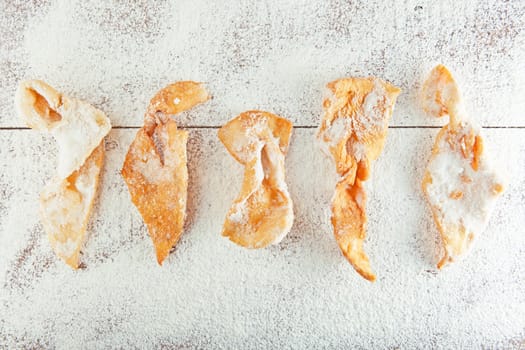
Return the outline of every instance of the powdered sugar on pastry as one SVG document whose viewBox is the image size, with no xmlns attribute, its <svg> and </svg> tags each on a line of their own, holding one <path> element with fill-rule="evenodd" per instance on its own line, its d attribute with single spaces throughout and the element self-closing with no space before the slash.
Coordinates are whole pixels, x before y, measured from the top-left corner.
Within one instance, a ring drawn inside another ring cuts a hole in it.
<svg viewBox="0 0 525 350">
<path fill-rule="evenodd" d="M 78 170 L 111 129 L 110 121 L 103 112 L 89 104 L 79 100 L 62 95 L 43 82 L 35 80 L 21 82 L 15 98 L 18 102 L 16 104 L 18 113 L 22 116 L 28 126 L 35 129 L 49 131 L 57 141 L 58 149 L 58 156 L 57 173 L 60 178 L 66 178 L 74 171 Z"/>
<path fill-rule="evenodd" d="M 142 216 L 155 246 L 157 260 L 160 265 L 168 255 L 170 250 L 177 242 L 182 234 L 186 210 L 188 178 L 186 145 L 188 137 L 188 132 L 177 129 L 177 125 L 168 115 L 177 114 L 209 99 L 210 97 L 202 84 L 190 81 L 182 81 L 170 85 L 159 91 L 150 102 L 145 117 L 144 126 L 138 132 L 128 151 L 122 170 L 122 174 L 127 184 L 133 202 Z"/>
<path fill-rule="evenodd" d="M 293 223 L 293 206 L 285 180 L 284 160 L 292 130 L 292 124 L 287 120 L 270 113 L 261 111 L 247 111 L 234 118 L 220 129 L 218 134 L 221 141 L 233 157 L 246 167 L 241 192 L 229 211 L 225 221 L 222 234 L 237 244 L 249 248 L 260 248 L 279 243 L 290 230 Z"/>
<path fill-rule="evenodd" d="M 337 184 L 332 203 L 332 222 L 336 239 L 344 255 L 359 273 L 365 278 L 371 281 L 375 280 L 375 276 L 370 266 L 369 260 L 363 250 L 363 244 L 366 234 L 366 195 L 362 183 L 369 177 L 370 163 L 378 157 L 383 148 L 388 126 L 396 99 L 400 90 L 394 86 L 376 78 L 344 78 L 327 84 L 330 94 L 323 102 L 324 114 L 318 134 L 318 138 L 325 149 L 333 156 L 340 179 Z"/>
<path fill-rule="evenodd" d="M 98 185 L 98 181 L 104 158 L 104 150 L 103 139 L 111 129 L 110 121 L 103 112 L 82 101 L 62 95 L 42 81 L 33 80 L 21 82 L 15 98 L 17 110 L 28 126 L 38 130 L 50 131 L 58 143 L 58 157 L 57 174 L 44 188 L 40 197 L 40 212 L 44 228 L 55 253 L 74 269 L 78 267 L 80 250 L 85 238 L 85 234 L 89 217 Z"/>
<path fill-rule="evenodd" d="M 436 224 L 442 237 L 445 253 L 438 264 L 438 268 L 456 260 L 468 250 L 475 236 L 484 231 L 498 196 L 504 191 L 504 180 L 491 165 L 484 148 L 480 127 L 466 117 L 461 104 L 461 98 L 456 84 L 450 72 L 443 65 L 438 65 L 432 71 L 423 88 L 423 108 L 430 114 L 437 117 L 449 114 L 450 122 L 442 128 L 436 139 L 423 182 L 423 189 L 430 204 Z"/>
<path fill-rule="evenodd" d="M 432 180 L 426 187 L 426 192 L 432 202 L 441 206 L 440 215 L 443 223 L 455 223 L 462 222 L 467 232 L 479 232 L 483 230 L 488 220 L 488 215 L 492 210 L 497 194 L 501 192 L 499 185 L 499 176 L 493 170 L 487 160 L 483 159 L 476 171 L 472 166 L 472 159 L 465 158 L 460 150 L 453 147 L 450 143 L 458 145 L 462 142 L 461 138 L 470 135 L 477 135 L 476 128 L 468 123 L 463 123 L 461 129 L 440 139 L 437 144 L 436 153 L 427 167 Z"/>
<path fill-rule="evenodd" d="M 41 216 L 44 227 L 48 233 L 48 237 L 56 254 L 67 262 L 72 267 L 78 267 L 80 249 L 84 242 L 87 224 L 98 186 L 99 177 L 104 158 L 104 146 L 102 141 L 82 166 L 66 179 L 61 181 L 57 178 L 46 185 L 41 194 Z"/>
</svg>

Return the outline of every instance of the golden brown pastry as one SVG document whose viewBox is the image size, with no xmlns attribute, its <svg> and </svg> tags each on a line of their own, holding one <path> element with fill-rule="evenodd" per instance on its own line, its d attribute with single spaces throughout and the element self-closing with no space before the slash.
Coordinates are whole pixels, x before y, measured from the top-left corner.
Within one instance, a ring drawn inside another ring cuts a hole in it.
<svg viewBox="0 0 525 350">
<path fill-rule="evenodd" d="M 57 175 L 45 186 L 40 197 L 40 212 L 44 229 L 47 233 L 51 245 L 56 254 L 75 270 L 79 265 L 79 253 L 85 238 L 86 228 L 97 189 L 104 158 L 104 138 L 111 129 L 110 121 L 103 112 L 84 102 L 61 94 L 45 83 L 38 80 L 31 80 L 20 83 L 15 99 L 18 113 L 30 128 L 50 132 L 58 143 L 58 156 Z"/>
<path fill-rule="evenodd" d="M 366 225 L 367 219 L 365 207 L 366 199 L 363 182 L 369 178 L 371 162 L 377 158 L 383 149 L 389 123 L 396 99 L 400 91 L 397 87 L 376 78 L 345 78 L 331 82 L 327 86 L 331 95 L 323 101 L 324 115 L 317 135 L 328 153 L 332 155 L 335 161 L 336 170 L 340 178 L 337 184 L 332 202 L 332 222 L 335 237 L 342 252 L 358 273 L 368 280 L 375 281 L 375 276 L 370 266 L 369 260 L 363 249 L 363 243 L 366 236 Z"/>
<path fill-rule="evenodd" d="M 236 244 L 248 248 L 260 248 L 279 243 L 290 230 L 293 223 L 293 205 L 285 181 L 285 173 L 284 162 L 292 130 L 292 122 L 270 113 L 261 111 L 247 111 L 238 116 L 219 129 L 218 136 L 229 152 L 238 162 L 245 166 L 244 178 L 240 194 L 234 202 L 228 213 L 224 223 L 222 235 L 227 237 Z"/>
<path fill-rule="evenodd" d="M 429 203 L 444 246 L 445 253 L 437 265 L 439 269 L 447 264 L 456 260 L 468 250 L 475 236 L 481 233 L 485 228 L 495 203 L 495 199 L 503 192 L 504 183 L 501 177 L 491 165 L 485 151 L 480 127 L 465 115 L 458 88 L 450 72 L 442 65 L 438 65 L 431 72 L 422 89 L 423 107 L 431 116 L 439 117 L 449 115 L 449 123 L 442 128 L 437 136 L 423 181 L 423 190 Z"/>
<path fill-rule="evenodd" d="M 187 131 L 179 130 L 175 121 L 171 119 L 169 115 L 180 113 L 211 98 L 202 84 L 190 81 L 182 81 L 170 85 L 159 91 L 150 102 L 145 115 L 144 126 L 138 132 L 128 151 L 122 170 L 122 174 L 127 184 L 133 202 L 139 211 L 147 227 L 154 244 L 158 262 L 160 266 L 182 234 L 186 211 L 188 179 L 186 147 L 188 135 Z"/>
</svg>

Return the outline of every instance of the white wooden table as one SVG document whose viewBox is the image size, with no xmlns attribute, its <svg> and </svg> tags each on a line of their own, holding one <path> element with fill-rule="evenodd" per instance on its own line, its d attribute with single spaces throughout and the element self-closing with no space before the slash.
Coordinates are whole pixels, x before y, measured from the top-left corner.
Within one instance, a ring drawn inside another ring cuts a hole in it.
<svg viewBox="0 0 525 350">
<path fill-rule="evenodd" d="M 204 0 L 180 1 L 20 1 L 0 0 L 0 348 L 342 348 L 525 348 L 525 1 L 517 1 L 368 1 L 363 3 L 340 1 L 230 1 L 213 3 Z M 423 114 L 417 102 L 418 87 L 435 63 L 445 63 L 456 74 L 470 113 L 485 127 L 486 144 L 508 173 L 510 182 L 485 232 L 478 238 L 473 250 L 463 261 L 439 273 L 434 267 L 441 251 L 438 234 L 419 187 L 433 141 L 443 120 L 433 120 Z M 13 97 L 17 82 L 24 78 L 41 78 L 66 94 L 86 100 L 107 112 L 114 126 L 106 141 L 107 156 L 100 192 L 89 226 L 89 236 L 81 259 L 85 268 L 73 272 L 52 254 L 38 217 L 38 193 L 55 170 L 55 141 L 26 128 L 14 113 Z M 347 75 L 377 75 L 404 89 L 395 110 L 384 153 L 375 164 L 368 186 L 369 235 L 365 245 L 378 279 L 373 285 L 361 278 L 342 257 L 331 233 L 329 203 L 334 184 L 332 165 L 313 140 L 320 117 L 323 86 L 328 81 Z M 186 232 L 162 267 L 156 265 L 151 241 L 119 173 L 126 151 L 138 128 L 150 97 L 162 86 L 181 79 L 205 81 L 214 99 L 175 119 L 190 132 L 189 148 L 190 199 Z M 246 109 L 266 109 L 288 118 L 296 124 L 287 162 L 287 179 L 294 202 L 296 218 L 292 231 L 279 245 L 256 251 L 243 250 L 220 236 L 224 216 L 240 188 L 242 169 L 218 142 L 217 127 Z"/>
</svg>

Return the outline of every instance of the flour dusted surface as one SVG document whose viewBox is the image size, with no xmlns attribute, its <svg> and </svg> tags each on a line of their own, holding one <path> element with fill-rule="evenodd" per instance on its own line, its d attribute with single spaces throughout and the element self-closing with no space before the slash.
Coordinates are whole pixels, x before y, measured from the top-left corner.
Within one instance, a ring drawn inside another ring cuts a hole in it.
<svg viewBox="0 0 525 350">
<path fill-rule="evenodd" d="M 522 129 L 485 129 L 486 142 L 510 168 L 511 180 L 486 229 L 468 259 L 438 274 L 433 268 L 440 253 L 438 235 L 419 187 L 437 129 L 389 129 L 384 152 L 374 165 L 373 176 L 367 184 L 370 236 L 365 245 L 380 276 L 373 286 L 360 279 L 340 254 L 331 232 L 329 206 L 333 185 L 333 164 L 313 142 L 315 129 L 295 129 L 286 162 L 288 184 L 297 217 L 291 232 L 279 245 L 258 251 L 246 251 L 220 236 L 221 225 L 242 180 L 242 168 L 217 140 L 215 129 L 188 129 L 189 196 L 186 232 L 162 268 L 153 260 L 151 242 L 120 175 L 123 157 L 137 130 L 112 130 L 106 143 L 107 155 L 99 200 L 94 209 L 82 260 L 87 268 L 73 272 L 55 258 L 38 223 L 38 194 L 47 177 L 54 173 L 55 145 L 51 139 L 26 130 L 0 130 L 0 346 L 13 349 L 17 346 L 67 349 L 115 347 L 202 348 L 312 347 L 347 348 L 461 348 L 477 347 L 518 348 L 525 338 L 524 235 L 525 154 Z M 482 126 L 523 126 L 525 103 L 522 92 L 525 83 L 524 6 L 523 1 L 419 2 L 275 1 L 212 3 L 206 1 L 146 2 L 49 1 L 33 7 L 36 2 L 0 0 L 0 73 L 0 126 L 15 126 L 12 98 L 20 78 L 42 78 L 62 92 L 89 101 L 108 114 L 114 126 L 142 125 L 144 109 L 152 95 L 166 84 L 181 79 L 204 80 L 215 99 L 175 118 L 184 126 L 220 125 L 249 107 L 268 110 L 293 120 L 295 125 L 315 128 L 320 120 L 322 92 L 326 83 L 340 77 L 377 75 L 403 88 L 390 125 L 442 125 L 444 120 L 433 120 L 423 115 L 416 101 L 417 88 L 430 68 L 439 61 L 450 65 L 459 75 L 468 110 L 478 113 Z"/>
<path fill-rule="evenodd" d="M 525 107 L 522 91 L 525 86 L 525 33 L 525 4 L 521 1 L 494 1 L 490 0 L 421 2 L 417 0 L 397 1 L 393 3 L 376 0 L 363 2 L 342 0 L 250 1 L 228 0 L 216 3 L 203 0 L 149 1 L 46 0 L 31 8 L 32 2 L 2 0 L 4 21 L 0 24 L 3 48 L 0 67 L 6 81 L 0 96 L 0 125 L 11 125 L 13 87 L 20 79 L 37 77 L 72 95 L 94 103 L 111 117 L 113 126 L 141 126 L 145 104 L 159 88 L 170 82 L 187 79 L 206 82 L 215 99 L 179 120 L 181 125 L 220 125 L 246 109 L 267 110 L 288 118 L 296 125 L 317 125 L 321 107 L 318 100 L 327 82 L 345 76 L 377 76 L 390 81 L 404 91 L 391 125 L 418 125 L 422 122 L 416 102 L 418 86 L 431 67 L 440 61 L 461 74 L 468 109 L 478 111 L 480 125 L 522 125 L 522 111 Z M 441 125 L 439 121 L 427 120 L 425 124 Z"/>
<path fill-rule="evenodd" d="M 160 268 L 154 260 L 150 239 L 118 173 L 135 130 L 113 130 L 107 142 L 107 157 L 99 204 L 95 208 L 83 257 L 86 268 L 75 273 L 53 257 L 44 235 L 40 232 L 31 238 L 39 226 L 37 217 L 27 217 L 21 222 L 19 212 L 38 194 L 39 186 L 33 179 L 40 170 L 51 171 L 51 165 L 44 159 L 35 158 L 33 153 L 46 147 L 48 141 L 33 133 L 21 130 L 11 137 L 0 134 L 0 144 L 12 144 L 12 152 L 2 151 L 1 173 L 16 174 L 8 165 L 15 159 L 33 159 L 20 179 L 9 181 L 9 188 L 22 195 L 10 197 L 9 208 L 1 222 L 0 265 L 4 272 L 0 295 L 4 322 L 0 326 L 8 344 L 13 344 L 16 334 L 23 344 L 47 344 L 61 348 L 127 345 L 167 347 L 270 347 L 290 345 L 301 348 L 311 344 L 313 335 L 317 345 L 340 348 L 352 346 L 377 347 L 395 346 L 414 347 L 430 344 L 456 347 L 477 344 L 509 346 L 522 335 L 525 291 L 520 277 L 524 274 L 520 210 L 521 190 L 525 188 L 525 178 L 517 179 L 501 199 L 482 240 L 478 241 L 468 259 L 440 273 L 434 267 L 439 251 L 436 229 L 418 188 L 423 168 L 413 172 L 411 164 L 425 164 L 424 156 L 432 144 L 436 130 L 390 129 L 385 151 L 375 165 L 374 174 L 395 173 L 397 177 L 373 176 L 368 187 L 370 216 L 369 229 L 378 232 L 367 241 L 367 251 L 380 274 L 374 286 L 362 280 L 342 256 L 332 235 L 328 209 L 333 188 L 333 179 L 325 179 L 334 166 L 312 141 L 316 129 L 296 129 L 287 159 L 287 182 L 295 204 L 296 220 L 291 232 L 279 245 L 256 251 L 242 249 L 220 235 L 224 216 L 237 193 L 242 176 L 242 167 L 230 156 L 216 137 L 216 130 L 191 129 L 188 146 L 190 197 L 187 228 L 175 250 Z M 519 130 L 487 130 L 487 141 L 496 149 L 503 149 L 504 142 L 516 142 L 522 137 Z M 518 164 L 525 162 L 525 147 L 508 159 L 514 173 L 519 173 Z M 507 215 L 512 208 L 518 208 L 517 215 Z M 397 152 L 406 147 L 415 152 Z"/>
</svg>

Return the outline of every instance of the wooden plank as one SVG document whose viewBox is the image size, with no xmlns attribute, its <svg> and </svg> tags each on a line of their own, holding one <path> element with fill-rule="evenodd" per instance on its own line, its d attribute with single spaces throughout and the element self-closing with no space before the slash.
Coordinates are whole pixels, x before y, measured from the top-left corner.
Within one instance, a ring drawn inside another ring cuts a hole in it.
<svg viewBox="0 0 525 350">
<path fill-rule="evenodd" d="M 215 100 L 178 118 L 185 126 L 220 125 L 246 109 L 261 109 L 271 111 L 291 119 L 297 125 L 318 125 L 323 89 L 328 81 L 348 75 L 377 75 L 403 88 L 392 125 L 435 125 L 439 122 L 423 116 L 416 100 L 419 86 L 433 65 L 440 62 L 446 64 L 457 74 L 470 112 L 485 126 L 524 126 L 525 96 L 525 6 L 523 1 L 491 1 L 461 2 L 450 0 L 425 3 L 415 0 L 392 3 L 375 0 L 360 4 L 343 0 L 319 1 L 302 0 L 294 4 L 278 1 L 243 2 L 234 0 L 229 6 L 202 1 L 154 2 L 131 7 L 118 2 L 49 1 L 35 2 L 0 1 L 0 127 L 23 126 L 14 114 L 13 97 L 16 85 L 22 78 L 41 78 L 65 93 L 87 100 L 107 112 L 115 126 L 139 126 L 148 101 L 159 88 L 173 81 L 190 79 L 207 82 Z"/>
<path fill-rule="evenodd" d="M 44 182 L 53 173 L 55 152 L 52 140 L 25 129 L 0 133 L 0 347 L 102 347 L 106 346 L 263 348 L 288 346 L 302 348 L 312 345 L 343 348 L 356 347 L 512 347 L 521 344 L 525 327 L 524 244 L 525 147 L 522 129 L 486 129 L 486 143 L 509 168 L 511 183 L 498 205 L 486 231 L 478 240 L 471 254 L 462 262 L 438 274 L 434 267 L 440 251 L 437 233 L 420 190 L 421 177 L 437 129 L 391 129 L 385 151 L 374 166 L 372 177 L 367 186 L 369 195 L 369 236 L 366 248 L 378 277 L 376 284 L 370 284 L 358 276 L 340 254 L 331 233 L 328 208 L 334 182 L 332 162 L 322 154 L 312 138 L 316 130 L 306 129 L 295 130 L 287 163 L 287 178 L 295 206 L 296 220 L 292 231 L 280 245 L 257 251 L 241 249 L 220 236 L 224 215 L 240 187 L 242 168 L 227 153 L 216 137 L 216 129 L 190 129 L 189 155 L 191 179 L 187 231 L 162 268 L 156 265 L 152 245 L 119 173 L 124 156 L 136 130 L 113 130 L 106 141 L 107 157 L 100 196 L 90 224 L 90 238 L 83 251 L 85 269 L 75 272 L 56 260 L 50 251 L 38 220 L 37 196 Z"/>
</svg>

